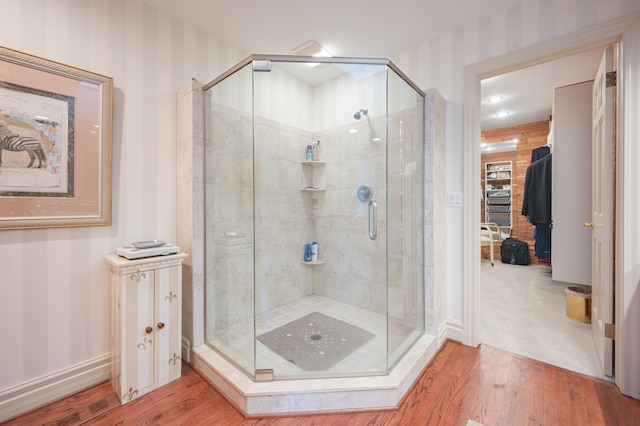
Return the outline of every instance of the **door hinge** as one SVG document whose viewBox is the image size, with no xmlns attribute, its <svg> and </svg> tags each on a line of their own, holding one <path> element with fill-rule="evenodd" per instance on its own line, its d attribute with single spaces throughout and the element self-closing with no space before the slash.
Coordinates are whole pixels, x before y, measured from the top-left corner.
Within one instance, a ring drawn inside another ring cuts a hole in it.
<svg viewBox="0 0 640 426">
<path fill-rule="evenodd" d="M 605 328 L 604 333 L 606 338 L 609 338 L 615 340 L 615 324 L 611 324 L 605 323 Z"/>
<path fill-rule="evenodd" d="M 258 382 L 262 382 L 273 381 L 274 377 L 274 373 L 273 369 L 256 369 L 255 372 L 255 381 Z"/>
<path fill-rule="evenodd" d="M 615 87 L 617 84 L 617 73 L 616 71 L 612 71 L 607 73 L 606 74 L 606 87 Z"/>
<path fill-rule="evenodd" d="M 252 64 L 253 71 L 264 72 L 270 72 L 271 70 L 271 61 L 269 60 L 254 60 L 253 59 Z"/>
</svg>

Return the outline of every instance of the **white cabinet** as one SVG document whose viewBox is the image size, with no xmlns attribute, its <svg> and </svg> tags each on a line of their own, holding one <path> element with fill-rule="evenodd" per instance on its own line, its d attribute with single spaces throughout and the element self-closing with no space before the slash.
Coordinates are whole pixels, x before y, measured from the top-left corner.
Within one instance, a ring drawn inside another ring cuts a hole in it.
<svg viewBox="0 0 640 426">
<path fill-rule="evenodd" d="M 111 317 L 110 330 L 110 348 L 111 352 L 110 373 L 110 381 L 123 405 L 181 376 L 181 265 L 186 253 L 178 254 L 142 259 L 130 260 L 114 255 L 105 256 L 110 268 Z"/>
<path fill-rule="evenodd" d="M 485 162 L 485 191 L 484 195 L 485 207 L 485 222 L 495 223 L 502 228 L 512 228 L 512 161 Z"/>
</svg>

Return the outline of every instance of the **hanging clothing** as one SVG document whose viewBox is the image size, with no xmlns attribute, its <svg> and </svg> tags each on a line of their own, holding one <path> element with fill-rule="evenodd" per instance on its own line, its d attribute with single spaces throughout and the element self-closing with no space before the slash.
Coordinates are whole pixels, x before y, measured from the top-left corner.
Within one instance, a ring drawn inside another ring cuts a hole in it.
<svg viewBox="0 0 640 426">
<path fill-rule="evenodd" d="M 551 228 L 549 224 L 536 224 L 534 231 L 533 236 L 535 243 L 534 254 L 539 260 L 551 258 Z M 549 263 L 547 262 L 540 262 L 543 263 Z"/>
<path fill-rule="evenodd" d="M 539 147 L 532 150 L 531 159 L 530 163 L 533 163 L 540 159 L 544 158 L 545 157 L 551 153 L 550 147 L 548 146 L 541 146 L 543 147 Z"/>
<path fill-rule="evenodd" d="M 551 199 L 552 177 L 552 153 L 528 166 L 525 178 L 522 215 L 527 216 L 529 223 L 536 224 L 551 224 L 552 220 L 551 215 Z"/>
</svg>

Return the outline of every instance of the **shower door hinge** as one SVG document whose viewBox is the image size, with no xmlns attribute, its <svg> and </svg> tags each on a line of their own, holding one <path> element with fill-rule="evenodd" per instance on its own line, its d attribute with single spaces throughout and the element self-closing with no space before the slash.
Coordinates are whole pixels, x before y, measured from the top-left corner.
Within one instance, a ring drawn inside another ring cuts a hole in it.
<svg viewBox="0 0 640 426">
<path fill-rule="evenodd" d="M 615 324 L 611 324 L 605 323 L 605 328 L 604 333 L 606 338 L 609 338 L 615 340 Z"/>
<path fill-rule="evenodd" d="M 268 72 L 272 71 L 271 70 L 271 61 L 269 60 L 253 60 L 252 63 L 253 71 Z"/>
<path fill-rule="evenodd" d="M 273 381 L 274 376 L 273 369 L 256 369 L 255 374 L 255 380 L 256 382 L 260 382 Z"/>
<path fill-rule="evenodd" d="M 617 75 L 616 71 L 606 72 L 606 87 L 615 87 L 617 84 Z"/>
</svg>

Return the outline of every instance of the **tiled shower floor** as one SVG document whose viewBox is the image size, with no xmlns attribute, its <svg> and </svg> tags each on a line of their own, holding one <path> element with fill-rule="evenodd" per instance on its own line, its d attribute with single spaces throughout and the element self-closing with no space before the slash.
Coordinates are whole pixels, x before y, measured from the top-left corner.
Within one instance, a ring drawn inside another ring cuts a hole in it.
<svg viewBox="0 0 640 426">
<path fill-rule="evenodd" d="M 387 371 L 387 339 L 385 338 L 387 323 L 385 316 L 320 296 L 311 295 L 275 309 L 256 318 L 256 335 L 260 335 L 311 313 L 318 312 L 359 327 L 376 336 L 332 367 L 330 371 L 347 374 L 348 372 L 371 373 Z M 249 372 L 254 369 L 252 356 L 254 336 L 252 323 L 248 321 L 219 331 L 209 343 Z M 261 343 L 256 341 L 256 369 L 273 369 L 276 377 L 281 376 L 299 377 L 307 376 L 308 372 L 304 371 L 271 350 Z M 389 320 L 389 346 L 395 349 L 391 359 L 397 359 L 400 354 L 404 353 L 420 334 L 404 326 L 401 321 L 393 318 Z"/>
</svg>

